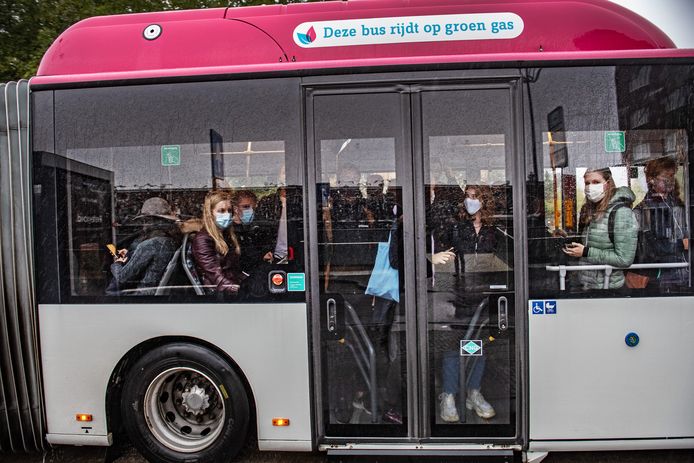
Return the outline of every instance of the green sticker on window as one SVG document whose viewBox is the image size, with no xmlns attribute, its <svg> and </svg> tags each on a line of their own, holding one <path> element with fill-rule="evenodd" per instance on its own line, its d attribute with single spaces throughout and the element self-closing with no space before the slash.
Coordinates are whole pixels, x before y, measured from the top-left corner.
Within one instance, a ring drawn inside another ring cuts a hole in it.
<svg viewBox="0 0 694 463">
<path fill-rule="evenodd" d="M 181 161 L 180 145 L 163 145 L 161 148 L 161 162 L 162 166 L 179 166 Z"/>
<path fill-rule="evenodd" d="M 290 292 L 300 292 L 305 291 L 305 273 L 287 273 L 287 290 Z"/>
<path fill-rule="evenodd" d="M 625 132 L 621 131 L 609 131 L 605 132 L 604 141 L 604 146 L 605 152 L 616 152 L 621 153 L 626 150 L 625 136 Z"/>
</svg>

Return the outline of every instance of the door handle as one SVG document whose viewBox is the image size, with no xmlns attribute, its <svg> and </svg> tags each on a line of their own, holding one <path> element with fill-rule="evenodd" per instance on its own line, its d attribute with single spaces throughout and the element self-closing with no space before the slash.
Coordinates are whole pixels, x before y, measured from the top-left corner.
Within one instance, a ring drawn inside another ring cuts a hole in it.
<svg viewBox="0 0 694 463">
<path fill-rule="evenodd" d="M 508 301 L 505 296 L 501 296 L 498 300 L 498 327 L 500 331 L 506 331 L 508 328 Z"/>
<path fill-rule="evenodd" d="M 337 326 L 337 304 L 334 298 L 330 298 L 326 300 L 327 320 L 327 329 L 329 333 L 335 333 Z"/>
</svg>

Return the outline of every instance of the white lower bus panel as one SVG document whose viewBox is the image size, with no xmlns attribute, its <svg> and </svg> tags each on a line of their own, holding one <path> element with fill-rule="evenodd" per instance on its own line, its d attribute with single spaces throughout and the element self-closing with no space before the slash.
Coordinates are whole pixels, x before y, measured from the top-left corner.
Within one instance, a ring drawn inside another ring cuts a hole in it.
<svg viewBox="0 0 694 463">
<path fill-rule="evenodd" d="M 555 450 L 647 448 L 681 448 L 694 444 L 694 415 L 691 402 L 694 389 L 694 364 L 691 360 L 692 338 L 694 331 L 694 297 L 666 297 L 660 298 L 627 298 L 560 300 L 531 300 L 528 307 L 529 327 L 529 429 L 531 450 Z M 625 340 L 630 333 L 638 335 L 638 344 L 630 347 Z M 647 445 L 639 446 L 638 441 L 624 442 L 631 439 L 641 440 Z M 540 310 L 548 303 L 553 310 Z M 577 447 L 578 440 L 584 441 Z"/>
<path fill-rule="evenodd" d="M 256 406 L 258 440 L 261 448 L 304 451 L 311 450 L 311 425 L 309 383 L 309 361 L 306 304 L 166 304 L 86 305 L 39 305 L 39 314 L 42 364 L 49 442 L 90 445 L 108 445 L 110 441 L 107 428 L 105 399 L 110 376 L 118 361 L 133 347 L 147 340 L 164 336 L 180 336 L 199 339 L 224 351 L 238 365 L 251 387 Z M 92 413 L 93 421 L 89 423 L 76 422 L 76 413 Z M 290 418 L 290 425 L 285 427 L 272 426 L 272 418 Z"/>
</svg>

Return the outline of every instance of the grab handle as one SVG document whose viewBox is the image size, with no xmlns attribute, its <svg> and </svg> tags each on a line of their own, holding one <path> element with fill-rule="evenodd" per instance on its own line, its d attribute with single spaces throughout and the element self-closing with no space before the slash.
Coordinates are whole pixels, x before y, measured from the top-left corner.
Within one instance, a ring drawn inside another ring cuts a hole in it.
<svg viewBox="0 0 694 463">
<path fill-rule="evenodd" d="M 337 304 L 334 298 L 330 298 L 326 300 L 327 320 L 327 328 L 328 332 L 333 333 L 336 331 L 337 325 Z"/>
<path fill-rule="evenodd" d="M 506 331 L 508 328 L 508 301 L 505 296 L 501 296 L 498 300 L 498 327 L 500 331 Z"/>
</svg>

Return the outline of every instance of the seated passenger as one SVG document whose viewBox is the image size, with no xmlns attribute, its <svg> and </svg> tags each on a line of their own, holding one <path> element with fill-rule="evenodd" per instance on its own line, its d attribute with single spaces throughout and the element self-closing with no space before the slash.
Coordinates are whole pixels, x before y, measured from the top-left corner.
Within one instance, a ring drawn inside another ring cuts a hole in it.
<svg viewBox="0 0 694 463">
<path fill-rule="evenodd" d="M 637 255 L 638 263 L 678 263 L 687 262 L 688 240 L 684 203 L 680 197 L 679 186 L 675 178 L 677 167 L 676 161 L 671 157 L 664 157 L 649 161 L 645 167 L 645 171 L 648 188 L 645 198 L 634 208 L 640 231 L 639 249 Z M 639 269 L 637 272 L 649 278 L 649 286 L 657 286 L 664 289 L 674 286 L 688 285 L 688 268 L 664 268 L 648 270 Z"/>
<path fill-rule="evenodd" d="M 635 198 L 634 193 L 627 187 L 616 187 L 609 168 L 595 170 L 587 170 L 584 176 L 586 201 L 580 212 L 579 223 L 579 232 L 585 235 L 584 243 L 569 242 L 564 250 L 568 256 L 581 258 L 579 263 L 583 265 L 598 265 L 605 264 L 617 267 L 628 267 L 633 263 L 637 244 L 638 227 L 634 213 L 630 208 Z M 600 270 L 579 271 L 579 279 L 584 290 L 604 288 L 604 271 Z M 609 289 L 618 289 L 625 285 L 624 271 L 614 269 L 609 278 Z M 614 230 L 609 230 L 610 214 L 614 214 Z"/>
<path fill-rule="evenodd" d="M 248 275 L 241 288 L 248 294 L 255 297 L 261 297 L 268 294 L 267 283 L 268 273 L 271 269 L 270 265 L 273 261 L 273 255 L 275 247 L 275 230 L 271 227 L 271 223 L 267 221 L 255 221 L 255 213 L 257 202 L 257 197 L 253 191 L 243 190 L 236 193 L 234 207 L 233 230 L 238 240 L 241 252 L 240 257 L 240 267 L 244 274 Z"/>
<path fill-rule="evenodd" d="M 232 198 L 230 193 L 222 190 L 213 190 L 206 195 L 203 208 L 202 230 L 193 237 L 192 244 L 193 256 L 200 276 L 204 285 L 213 287 L 219 293 L 237 295 L 243 278 L 240 266 L 240 247 L 232 227 Z"/>
<path fill-rule="evenodd" d="M 181 234 L 174 215 L 168 202 L 162 198 L 154 197 L 146 200 L 143 204 L 139 215 L 133 219 L 142 222 L 143 226 L 142 230 L 131 246 L 129 251 L 125 249 L 120 249 L 114 257 L 114 262 L 110 267 L 113 279 L 106 292 L 110 295 L 117 295 L 128 294 L 129 289 L 132 294 L 145 295 L 154 295 L 167 266 L 181 242 Z"/>
</svg>

